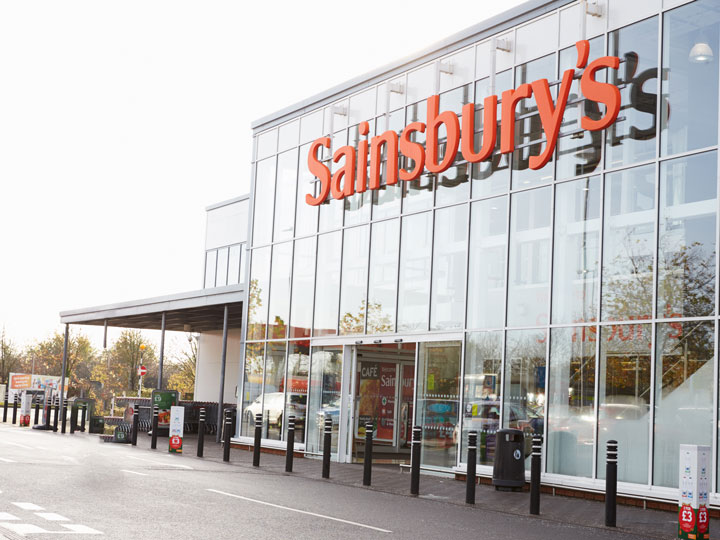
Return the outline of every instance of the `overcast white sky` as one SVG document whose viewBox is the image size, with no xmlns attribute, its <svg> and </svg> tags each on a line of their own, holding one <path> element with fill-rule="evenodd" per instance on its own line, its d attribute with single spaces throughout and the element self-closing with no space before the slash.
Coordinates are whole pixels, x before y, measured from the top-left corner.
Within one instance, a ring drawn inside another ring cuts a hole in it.
<svg viewBox="0 0 720 540">
<path fill-rule="evenodd" d="M 370 1 L 358 2 L 303 1 L 247 2 L 236 1 L 122 0 L 0 2 L 0 323 L 18 344 L 27 344 L 60 329 L 58 313 L 63 310 L 129 300 L 201 288 L 206 205 L 245 193 L 249 184 L 252 121 L 361 74 L 418 51 L 443 38 L 521 3 L 517 0 Z M 101 331 L 83 329 L 101 346 Z"/>
</svg>

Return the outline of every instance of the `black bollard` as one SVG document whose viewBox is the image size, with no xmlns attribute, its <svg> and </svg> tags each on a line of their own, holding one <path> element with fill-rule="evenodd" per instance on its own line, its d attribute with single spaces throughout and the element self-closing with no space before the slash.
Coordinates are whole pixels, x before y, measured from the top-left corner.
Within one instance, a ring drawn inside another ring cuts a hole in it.
<svg viewBox="0 0 720 540">
<path fill-rule="evenodd" d="M 231 410 L 227 409 L 225 412 L 225 432 L 223 444 L 223 461 L 228 462 L 230 461 L 230 449 L 232 424 L 233 420 L 233 416 Z"/>
<path fill-rule="evenodd" d="M 422 428 L 419 426 L 414 426 L 412 432 L 411 455 L 411 495 L 419 495 L 420 471 Z"/>
<path fill-rule="evenodd" d="M 85 404 L 81 404 L 81 416 L 80 431 L 85 433 L 86 416 L 88 405 L 86 402 Z"/>
<path fill-rule="evenodd" d="M 477 431 L 470 431 L 468 434 L 468 447 L 467 460 L 466 483 L 466 504 L 473 505 L 475 504 L 476 485 L 476 473 L 477 451 Z"/>
<path fill-rule="evenodd" d="M 530 515 L 539 515 L 540 511 L 540 488 L 541 472 L 542 450 L 542 435 L 534 435 L 532 446 L 531 469 L 530 498 Z"/>
<path fill-rule="evenodd" d="M 152 431 L 151 445 L 151 449 L 157 449 L 157 441 L 158 421 L 159 409 L 157 405 L 154 405 L 153 408 Z"/>
<path fill-rule="evenodd" d="M 35 410 L 34 421 L 34 425 L 37 425 L 39 422 L 39 401 L 36 401 L 35 404 Z"/>
<path fill-rule="evenodd" d="M 48 401 L 46 396 L 43 405 L 43 409 L 45 425 L 45 430 L 51 430 L 51 418 L 50 420 L 51 412 L 51 402 Z"/>
<path fill-rule="evenodd" d="M 204 446 L 205 424 L 205 408 L 200 408 L 199 416 L 198 431 L 197 453 L 197 457 L 203 457 Z"/>
<path fill-rule="evenodd" d="M 139 425 L 139 406 L 137 403 L 134 408 L 132 424 L 131 441 L 132 446 L 137 446 L 137 437 Z"/>
<path fill-rule="evenodd" d="M 255 429 L 254 436 L 253 459 L 253 467 L 259 467 L 260 463 L 260 450 L 262 431 L 262 414 L 258 412 L 255 416 Z"/>
<path fill-rule="evenodd" d="M 295 416 L 291 415 L 288 419 L 287 439 L 285 471 L 289 473 L 292 472 L 293 468 L 295 428 Z"/>
<path fill-rule="evenodd" d="M 331 452 L 332 430 L 332 417 L 326 416 L 324 424 L 323 456 L 322 459 L 322 478 L 326 479 L 330 478 L 330 462 Z"/>
<path fill-rule="evenodd" d="M 5 396 L 3 406 L 3 423 L 7 422 L 8 408 L 8 404 L 9 394 L 7 388 L 6 388 L 5 392 Z"/>
<path fill-rule="evenodd" d="M 371 486 L 372 464 L 373 436 L 374 424 L 370 422 L 365 424 L 365 441 L 364 458 L 363 481 L 364 486 Z"/>
<path fill-rule="evenodd" d="M 54 409 L 53 422 L 53 432 L 57 432 L 58 430 L 58 422 L 59 418 L 58 409 L 58 400 L 56 396 L 55 398 L 52 407 Z"/>
<path fill-rule="evenodd" d="M 70 423 L 70 433 L 73 435 L 76 429 L 77 419 L 77 409 L 75 408 L 71 408 Z"/>
<path fill-rule="evenodd" d="M 61 420 L 61 433 L 65 433 L 66 431 L 67 417 L 67 398 L 62 399 Z"/>
<path fill-rule="evenodd" d="M 608 527 L 616 527 L 616 507 L 617 485 L 617 468 L 618 444 L 616 440 L 609 440 L 607 443 L 606 479 L 605 512 L 605 525 Z"/>
<path fill-rule="evenodd" d="M 17 392 L 14 396 L 13 405 L 12 424 L 16 424 L 17 416 L 18 397 Z"/>
</svg>

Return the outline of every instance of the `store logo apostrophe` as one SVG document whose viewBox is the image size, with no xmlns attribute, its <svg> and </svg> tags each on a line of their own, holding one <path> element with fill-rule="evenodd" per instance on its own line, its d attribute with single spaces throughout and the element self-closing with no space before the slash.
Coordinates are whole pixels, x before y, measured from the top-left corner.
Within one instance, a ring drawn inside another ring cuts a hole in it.
<svg viewBox="0 0 720 540">
<path fill-rule="evenodd" d="M 306 194 L 306 204 L 317 206 L 326 201 L 329 195 L 338 200 L 369 190 L 380 190 L 383 153 L 387 158 L 385 184 L 390 185 L 419 178 L 424 171 L 437 174 L 447 170 L 454 162 L 459 151 L 468 163 L 477 163 L 490 159 L 496 146 L 497 129 L 484 130 L 481 148 L 476 152 L 474 147 L 475 125 L 475 103 L 468 103 L 463 106 L 460 121 L 453 111 L 439 111 L 439 95 L 434 95 L 427 99 L 427 122 L 411 122 L 399 135 L 392 129 L 370 139 L 370 143 L 365 139 L 359 140 L 358 147 L 344 146 L 333 152 L 332 161 L 343 165 L 333 174 L 318 156 L 319 147 L 331 148 L 331 137 L 321 137 L 314 141 L 309 150 L 308 169 L 320 182 L 320 192 L 316 197 Z M 554 103 L 548 79 L 540 79 L 528 84 L 522 84 L 517 89 L 504 91 L 501 96 L 500 153 L 505 154 L 515 151 L 515 109 L 520 100 L 534 97 L 547 144 L 541 154 L 529 158 L 529 169 L 537 170 L 546 165 L 553 155 L 576 69 L 568 69 L 564 73 L 559 85 L 558 96 Z M 601 57 L 588 64 L 589 41 L 583 40 L 576 43 L 578 69 L 584 69 L 580 81 L 580 90 L 586 99 L 606 105 L 605 115 L 598 120 L 582 115 L 580 128 L 590 131 L 603 130 L 615 122 L 621 107 L 620 90 L 613 84 L 596 81 L 596 71 L 605 68 L 618 69 L 621 60 L 614 56 Z M 483 122 L 485 126 L 497 125 L 498 95 L 492 95 L 483 100 Z M 440 157 L 438 147 L 439 130 L 443 124 L 448 135 L 444 155 Z M 413 161 L 412 169 L 399 168 L 398 161 L 400 154 Z M 412 140 L 412 133 L 426 133 L 426 146 Z M 358 127 L 359 134 L 364 137 L 369 133 L 369 122 L 361 122 Z M 370 158 L 369 176 L 367 171 L 368 154 Z"/>
</svg>

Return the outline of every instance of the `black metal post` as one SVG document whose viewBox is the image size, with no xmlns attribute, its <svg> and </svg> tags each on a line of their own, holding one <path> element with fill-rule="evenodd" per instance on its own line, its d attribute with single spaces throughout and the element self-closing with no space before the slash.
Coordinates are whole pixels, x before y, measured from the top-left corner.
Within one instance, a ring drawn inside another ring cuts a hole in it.
<svg viewBox="0 0 720 540">
<path fill-rule="evenodd" d="M 136 404 L 134 408 L 133 415 L 132 425 L 131 442 L 132 446 L 137 446 L 137 437 L 139 425 L 139 404 Z"/>
<path fill-rule="evenodd" d="M 540 488 L 541 472 L 542 450 L 542 435 L 534 435 L 532 446 L 531 469 L 530 502 L 530 515 L 539 515 L 540 511 Z"/>
<path fill-rule="evenodd" d="M 608 527 L 616 527 L 616 508 L 617 486 L 617 468 L 618 444 L 616 440 L 609 440 L 607 443 L 606 479 L 605 512 L 605 525 Z"/>
<path fill-rule="evenodd" d="M 326 416 L 324 424 L 324 437 L 323 446 L 322 469 L 322 478 L 330 478 L 330 462 L 331 452 L 332 430 L 332 419 L 330 416 Z"/>
<path fill-rule="evenodd" d="M 285 472 L 292 472 L 293 468 L 294 449 L 295 427 L 295 416 L 291 415 L 288 419 L 287 440 L 286 455 Z"/>
<path fill-rule="evenodd" d="M 56 396 L 54 402 L 53 406 L 54 410 L 53 423 L 53 432 L 58 432 L 59 410 L 58 399 Z"/>
<path fill-rule="evenodd" d="M 87 403 L 81 405 L 81 417 L 80 430 L 81 432 L 85 432 L 86 428 L 85 427 L 87 417 L 86 416 L 88 405 Z"/>
<path fill-rule="evenodd" d="M 228 462 L 230 461 L 230 444 L 231 440 L 232 420 L 233 416 L 231 410 L 227 409 L 225 412 L 225 432 L 223 444 L 223 461 Z"/>
<path fill-rule="evenodd" d="M 51 418 L 52 405 L 50 401 L 46 398 L 44 402 L 44 413 L 45 429 L 50 431 L 51 425 Z"/>
<path fill-rule="evenodd" d="M 154 405 L 153 408 L 152 431 L 151 445 L 151 449 L 156 449 L 157 447 L 158 418 L 159 413 L 159 409 L 157 405 Z"/>
<path fill-rule="evenodd" d="M 260 450 L 262 431 L 262 414 L 258 412 L 255 416 L 254 448 L 253 449 L 253 467 L 259 467 L 260 463 Z"/>
<path fill-rule="evenodd" d="M 8 405 L 9 393 L 6 385 L 6 387 L 4 400 L 3 407 L 3 422 L 7 422 L 8 409 Z"/>
<path fill-rule="evenodd" d="M 373 437 L 374 424 L 371 422 L 365 423 L 365 441 L 364 458 L 363 481 L 363 486 L 370 486 L 371 484 L 372 467 Z"/>
<path fill-rule="evenodd" d="M 475 504 L 476 485 L 476 473 L 477 451 L 477 431 L 469 431 L 468 436 L 467 469 L 466 474 L 466 504 L 473 505 Z"/>
<path fill-rule="evenodd" d="M 34 425 L 37 425 L 39 422 L 39 401 L 36 401 L 35 404 L 35 410 L 34 421 Z"/>
<path fill-rule="evenodd" d="M 414 426 L 412 432 L 411 455 L 411 495 L 419 495 L 420 471 L 422 428 L 419 426 Z"/>
<path fill-rule="evenodd" d="M 16 424 L 17 416 L 18 396 L 16 392 L 14 395 L 13 405 L 12 424 Z"/>
<path fill-rule="evenodd" d="M 205 424 L 206 422 L 205 415 L 206 413 L 205 408 L 200 408 L 199 416 L 198 431 L 197 453 L 197 457 L 203 457 L 204 447 Z"/>
<path fill-rule="evenodd" d="M 71 408 L 70 423 L 70 434 L 74 434 L 76 428 L 77 418 L 77 409 L 75 408 Z"/>
<path fill-rule="evenodd" d="M 66 431 L 67 417 L 67 398 L 62 399 L 61 420 L 61 433 L 65 433 Z"/>
</svg>

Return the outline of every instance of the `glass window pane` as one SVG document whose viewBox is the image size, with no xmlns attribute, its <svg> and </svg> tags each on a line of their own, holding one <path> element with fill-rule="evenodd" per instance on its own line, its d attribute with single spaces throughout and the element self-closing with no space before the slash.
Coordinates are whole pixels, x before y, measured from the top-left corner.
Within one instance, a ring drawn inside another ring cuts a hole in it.
<svg viewBox="0 0 720 540">
<path fill-rule="evenodd" d="M 362 193 L 356 193 L 349 197 L 343 198 L 345 213 L 345 226 L 351 226 L 368 222 L 370 218 L 370 214 L 372 199 L 372 191 L 369 190 Z"/>
<path fill-rule="evenodd" d="M 287 326 L 289 319 L 289 312 L 292 252 L 292 242 L 273 245 L 271 278 L 268 325 L 268 339 L 286 338 Z"/>
<path fill-rule="evenodd" d="M 374 87 L 350 97 L 349 102 L 349 124 L 355 124 L 372 119 L 375 115 L 376 105 L 376 88 Z"/>
<path fill-rule="evenodd" d="M 714 314 L 715 281 L 717 160 L 716 151 L 684 158 L 664 161 L 661 166 L 660 191 L 660 217 L 659 224 L 657 313 L 660 318 L 679 317 L 696 317 Z"/>
<path fill-rule="evenodd" d="M 368 270 L 369 226 L 362 226 L 344 230 L 344 236 L 340 308 L 340 335 L 364 334 L 366 314 L 366 294 Z"/>
<path fill-rule="evenodd" d="M 558 25 L 558 17 L 556 13 L 535 20 L 518 28 L 516 34 L 516 41 L 515 45 L 516 51 L 516 63 L 525 62 L 532 59 L 555 50 L 557 47 Z"/>
<path fill-rule="evenodd" d="M 655 206 L 655 166 L 651 165 L 607 175 L 605 179 L 602 282 L 602 320 L 625 320 L 650 318 L 652 311 L 652 296 Z"/>
<path fill-rule="evenodd" d="M 338 433 L 341 397 L 343 347 L 339 346 L 329 347 L 314 347 L 312 351 L 311 374 L 309 400 L 307 411 L 307 432 L 306 451 L 320 453 L 323 447 L 323 439 L 324 421 L 327 416 L 333 421 L 332 434 L 331 452 L 337 454 Z"/>
<path fill-rule="evenodd" d="M 339 299 L 342 233 L 338 232 L 318 236 L 317 273 L 317 288 L 315 292 L 314 328 L 313 336 L 337 335 Z"/>
<path fill-rule="evenodd" d="M 262 437 L 266 439 L 280 440 L 283 434 L 284 412 L 284 391 L 286 342 L 268 342 L 266 350 L 264 391 L 263 400 L 263 416 Z"/>
<path fill-rule="evenodd" d="M 234 245 L 229 248 L 228 278 L 228 285 L 234 285 L 239 283 L 239 279 L 241 258 L 241 245 Z"/>
<path fill-rule="evenodd" d="M 257 155 L 256 159 L 262 159 L 271 155 L 277 151 L 277 138 L 278 134 L 276 128 L 260 134 L 256 137 L 257 151 Z"/>
<path fill-rule="evenodd" d="M 215 287 L 216 270 L 217 262 L 217 250 L 206 251 L 205 277 L 205 281 L 204 288 L 210 288 Z"/>
<path fill-rule="evenodd" d="M 678 488 L 679 444 L 712 445 L 713 431 L 714 327 L 714 322 L 658 323 L 656 330 L 656 374 L 653 485 Z"/>
<path fill-rule="evenodd" d="M 437 175 L 436 206 L 442 206 L 463 201 L 468 199 L 470 194 L 470 184 L 468 171 L 471 166 L 467 163 L 457 163 L 441 173 Z"/>
<path fill-rule="evenodd" d="M 306 116 L 305 116 L 300 119 L 300 142 L 301 144 L 313 141 L 323 135 L 323 114 L 322 110 L 318 110 Z"/>
<path fill-rule="evenodd" d="M 240 428 L 242 436 L 252 436 L 254 432 L 255 415 L 262 413 L 262 392 L 265 343 L 247 343 L 245 347 L 244 382 L 242 400 L 242 409 L 241 424 Z"/>
<path fill-rule="evenodd" d="M 435 80 L 436 74 L 435 61 L 407 74 L 408 75 L 407 86 L 407 102 L 414 102 L 425 99 L 432 95 L 435 91 Z"/>
<path fill-rule="evenodd" d="M 620 58 L 621 64 L 619 70 L 609 70 L 611 83 L 620 88 L 622 105 L 617 121 L 607 129 L 606 158 L 606 167 L 613 168 L 655 158 L 657 124 L 658 62 L 658 19 L 654 17 L 610 33 L 609 38 L 609 54 Z"/>
<path fill-rule="evenodd" d="M 320 232 L 324 232 L 338 229 L 342 227 L 342 223 L 344 206 L 344 201 L 335 199 L 328 195 L 328 199 L 319 206 L 320 212 L 320 223 L 319 228 Z"/>
<path fill-rule="evenodd" d="M 299 128 L 299 121 L 295 120 L 284 125 L 279 128 L 279 136 L 278 149 L 280 152 L 298 146 Z"/>
<path fill-rule="evenodd" d="M 240 274 L 239 283 L 246 283 L 246 275 L 247 253 L 245 244 L 240 244 L 240 260 L 239 264 L 240 270 Z"/>
<path fill-rule="evenodd" d="M 550 255 L 551 187 L 540 188 L 514 194 L 511 199 L 511 224 L 507 318 L 508 326 L 531 326 L 548 323 L 549 271 Z"/>
<path fill-rule="evenodd" d="M 308 382 L 310 363 L 310 347 L 309 340 L 290 342 L 288 347 L 286 396 L 286 415 L 289 420 L 291 416 L 295 416 L 295 441 L 302 444 L 305 439 L 306 414 L 308 391 Z M 285 440 L 287 435 L 287 422 L 284 422 Z"/>
<path fill-rule="evenodd" d="M 216 287 L 227 286 L 228 259 L 228 248 L 225 247 L 218 250 L 216 282 Z"/>
<path fill-rule="evenodd" d="M 290 338 L 302 337 L 310 337 L 312 324 L 315 270 L 316 242 L 315 236 L 296 241 L 293 263 L 293 269 Z"/>
<path fill-rule="evenodd" d="M 368 298 L 368 309 L 367 334 L 391 333 L 395 331 L 397 285 L 399 250 L 399 234 L 400 222 L 396 219 L 373 223 L 370 250 L 370 268 Z"/>
<path fill-rule="evenodd" d="M 267 322 L 271 247 L 267 247 L 253 250 L 251 263 L 248 313 L 247 340 L 264 339 Z"/>
<path fill-rule="evenodd" d="M 598 463 L 604 463 L 608 439 L 618 441 L 618 480 L 622 482 L 646 483 L 648 479 L 648 456 L 651 358 L 651 328 L 649 324 L 636 324 L 626 325 L 617 324 L 601 327 L 600 338 L 599 408 L 598 429 Z M 598 467 L 597 474 L 599 478 L 605 478 L 605 467 Z"/>
<path fill-rule="evenodd" d="M 473 332 L 467 334 L 465 356 L 463 412 L 463 429 L 461 462 L 467 462 L 467 440 L 469 431 L 477 431 L 477 463 L 483 465 L 492 465 L 494 460 L 496 433 L 500 426 L 501 364 L 502 360 L 503 336 L 502 332 Z"/>
<path fill-rule="evenodd" d="M 275 197 L 275 208 L 274 241 L 279 241 L 293 237 L 294 214 L 296 195 L 295 191 L 297 180 L 298 156 L 297 150 L 293 149 L 278 156 L 277 169 L 277 185 Z"/>
<path fill-rule="evenodd" d="M 554 243 L 552 323 L 564 323 L 587 322 L 597 320 L 597 306 L 599 279 L 599 249 L 601 184 L 599 176 L 560 184 L 556 186 Z"/>
<path fill-rule="evenodd" d="M 431 309 L 431 330 L 439 330 L 462 329 L 464 320 L 464 309 L 467 242 L 467 232 L 468 206 L 465 204 L 437 210 L 435 214 L 434 252 L 433 263 Z"/>
<path fill-rule="evenodd" d="M 470 254 L 468 284 L 467 328 L 498 328 L 503 326 L 506 266 L 507 234 L 507 196 L 472 203 L 471 211 Z"/>
<path fill-rule="evenodd" d="M 417 402 L 416 425 L 422 426 L 422 446 L 421 465 L 450 468 L 456 466 L 456 432 L 459 416 L 461 341 L 444 342 L 420 343 L 419 348 L 417 386 Z"/>
<path fill-rule="evenodd" d="M 430 298 L 430 282 L 432 239 L 432 213 L 428 212 L 402 218 L 400 269 L 398 308 L 398 332 L 428 330 L 428 309 Z"/>
<path fill-rule="evenodd" d="M 474 47 L 469 48 L 454 54 L 441 60 L 441 65 L 439 85 L 440 85 L 439 91 L 442 92 L 462 85 L 472 81 L 474 77 L 475 62 L 474 53 Z"/>
<path fill-rule="evenodd" d="M 319 184 L 313 183 L 314 177 L 309 171 L 308 166 L 308 154 L 310 145 L 306 145 L 300 148 L 300 155 L 297 194 L 295 233 L 296 236 L 302 236 L 317 232 L 318 220 L 318 207 L 307 204 L 306 199 L 307 194 L 316 195 L 315 189 L 319 189 Z"/>
<path fill-rule="evenodd" d="M 576 327 L 574 328 L 555 328 L 551 330 L 550 365 L 548 395 L 548 416 L 547 471 L 551 473 L 588 477 L 592 477 L 592 471 L 595 425 L 595 364 L 597 327 Z"/>
<path fill-rule="evenodd" d="M 275 157 L 256 163 L 256 179 L 254 196 L 255 200 L 255 208 L 253 220 L 253 245 L 256 246 L 270 243 L 272 238 L 274 196 L 275 192 Z"/>
</svg>

